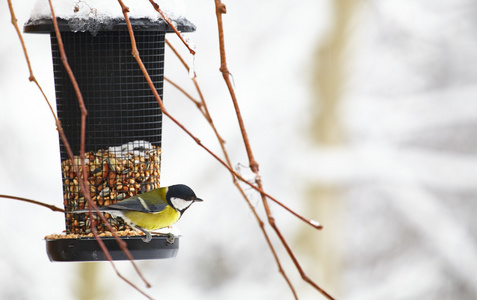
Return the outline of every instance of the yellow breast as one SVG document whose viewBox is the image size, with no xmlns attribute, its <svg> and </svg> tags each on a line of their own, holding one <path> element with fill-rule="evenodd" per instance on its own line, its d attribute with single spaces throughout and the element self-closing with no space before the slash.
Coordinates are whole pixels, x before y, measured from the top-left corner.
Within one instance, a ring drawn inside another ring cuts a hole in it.
<svg viewBox="0 0 477 300">
<path fill-rule="evenodd" d="M 136 225 L 144 229 L 149 230 L 154 230 L 166 227 L 171 225 L 177 222 L 180 217 L 180 213 L 174 210 L 171 206 L 167 206 L 163 211 L 155 213 L 146 213 L 131 211 L 123 212 L 124 216 L 130 221 Z"/>
</svg>

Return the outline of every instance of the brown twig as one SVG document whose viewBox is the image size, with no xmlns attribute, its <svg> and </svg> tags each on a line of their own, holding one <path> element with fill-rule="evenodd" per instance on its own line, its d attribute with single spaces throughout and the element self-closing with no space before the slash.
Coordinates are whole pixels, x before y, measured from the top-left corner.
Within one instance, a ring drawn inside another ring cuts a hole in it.
<svg viewBox="0 0 477 300">
<path fill-rule="evenodd" d="M 225 44 L 222 15 L 226 13 L 226 6 L 219 0 L 215 0 L 217 21 L 218 25 L 219 37 L 220 59 L 220 69 L 229 91 L 236 113 L 237 118 L 241 131 L 246 150 L 249 160 L 249 164 L 252 171 L 255 175 L 255 182 L 260 192 L 264 208 L 268 218 L 269 223 L 279 238 L 300 274 L 303 280 L 307 282 L 329 299 L 335 299 L 308 277 L 299 263 L 290 247 L 277 226 L 274 217 L 273 217 L 268 203 L 267 196 L 263 191 L 263 186 L 260 174 L 259 173 L 259 166 L 254 157 L 238 104 L 233 85 L 230 79 L 230 71 L 228 70 L 225 52 Z M 284 272 L 282 273 L 291 288 L 292 286 Z M 310 222 L 316 227 L 316 222 Z"/>
<path fill-rule="evenodd" d="M 248 157 L 249 161 L 249 165 L 251 169 L 254 173 L 257 173 L 259 169 L 259 166 L 253 155 L 248 136 L 245 127 L 236 95 L 235 94 L 232 82 L 230 78 L 230 71 L 228 70 L 226 57 L 225 53 L 225 42 L 223 28 L 222 14 L 226 14 L 226 6 L 219 0 L 215 0 L 217 21 L 218 22 L 219 36 L 220 62 L 220 70 L 226 83 L 230 95 L 236 112 L 237 120 L 241 129 L 242 136 Z"/>
<path fill-rule="evenodd" d="M 203 104 L 194 98 L 182 88 L 177 84 L 168 78 L 169 77 L 164 76 L 164 80 L 172 85 L 181 92 L 194 103 L 197 107 L 197 108 L 201 110 L 203 114 L 205 114 L 204 113 L 201 108 Z"/>
<path fill-rule="evenodd" d="M 245 128 L 236 97 L 230 77 L 230 73 L 227 66 L 225 47 L 225 42 L 223 28 L 222 14 L 226 14 L 226 6 L 219 0 L 215 0 L 217 22 L 218 23 L 220 58 L 220 69 L 229 91 L 236 113 L 237 118 L 248 157 L 251 170 L 255 173 L 258 179 L 259 177 L 258 172 L 259 166 L 254 157 L 250 145 L 247 133 Z M 293 286 L 284 269 L 282 268 L 280 260 L 273 246 L 267 237 L 267 241 L 274 256 L 280 272 L 294 295 L 295 299 L 299 299 Z M 259 222 L 263 232 L 265 232 L 265 230 L 263 222 Z M 264 205 L 266 203 L 266 199 L 263 193 L 261 194 Z M 269 221 L 271 216 L 269 209 L 266 211 Z M 259 184 L 259 188 L 263 190 Z"/>
<path fill-rule="evenodd" d="M 53 205 L 48 204 L 41 202 L 25 198 L 14 196 L 8 195 L 4 195 L 0 194 L 1 199 L 2 198 L 6 198 L 16 200 L 18 200 L 42 206 L 48 208 L 53 211 L 60 212 L 64 212 L 64 209 L 62 209 Z"/>
<path fill-rule="evenodd" d="M 182 35 L 172 23 L 169 18 L 162 10 L 157 3 L 152 0 L 149 0 L 149 1 L 154 8 L 169 25 L 187 48 L 192 55 L 195 55 L 196 53 L 185 40 Z"/>
<path fill-rule="evenodd" d="M 49 2 L 54 27 L 62 62 L 67 72 L 76 94 L 81 112 L 81 124 L 80 147 L 80 159 L 83 173 L 81 175 L 78 167 L 75 162 L 73 153 L 70 147 L 65 145 L 69 156 L 72 161 L 75 172 L 80 180 L 79 181 L 80 185 L 79 186 L 89 205 L 89 215 L 91 222 L 91 227 L 95 228 L 95 221 L 93 217 L 93 208 L 97 213 L 110 231 L 122 250 L 126 255 L 132 264 L 135 270 L 148 288 L 152 286 L 150 284 L 145 278 L 135 263 L 133 258 L 128 249 L 125 242 L 121 240 L 97 206 L 92 200 L 88 186 L 86 169 L 85 164 L 85 137 L 87 112 L 82 95 L 75 77 L 67 60 L 67 57 L 65 52 L 54 9 L 50 0 L 48 0 Z M 92 230 L 95 238 L 98 243 L 103 250 L 106 250 L 105 255 L 117 273 L 118 272 L 103 242 L 95 230 Z M 124 281 L 144 295 L 147 295 L 135 285 L 124 277 L 125 276 L 119 275 Z"/>
<path fill-rule="evenodd" d="M 30 76 L 29 77 L 29 81 L 35 83 L 46 100 L 48 106 L 54 117 L 56 123 L 58 128 L 58 126 L 59 122 L 49 101 L 41 86 L 36 79 L 33 73 L 31 65 L 26 47 L 20 30 L 17 21 L 12 4 L 11 0 L 7 0 L 11 16 L 11 22 L 15 29 L 19 37 L 25 58 L 26 61 L 28 66 Z"/>
<path fill-rule="evenodd" d="M 153 300 L 153 298 L 147 294 L 131 282 L 120 273 L 116 266 L 113 262 L 113 260 L 107 248 L 103 242 L 101 241 L 99 245 L 106 257 L 108 261 L 109 261 L 117 276 L 127 283 L 147 298 Z M 94 223 L 94 218 L 90 217 L 91 223 L 91 227 L 93 234 L 94 235 L 98 235 L 98 233 L 96 227 Z M 140 276 L 142 280 L 146 282 L 148 289 L 150 285 L 142 276 L 142 274 L 137 268 L 136 271 Z M 131 262 L 133 259 L 128 250 L 127 252 L 125 252 Z M 108 228 L 110 228 L 110 230 L 113 230 L 109 224 Z M 125 242 L 121 240 L 120 241 L 125 244 Z M 132 265 L 136 268 L 135 264 Z M 114 236 L 115 234 L 115 230 L 113 234 Z M 106 224 L 108 224 L 107 221 Z M 123 246 L 126 247 L 126 245 Z M 90 212 L 91 214 L 91 209 Z"/>
</svg>

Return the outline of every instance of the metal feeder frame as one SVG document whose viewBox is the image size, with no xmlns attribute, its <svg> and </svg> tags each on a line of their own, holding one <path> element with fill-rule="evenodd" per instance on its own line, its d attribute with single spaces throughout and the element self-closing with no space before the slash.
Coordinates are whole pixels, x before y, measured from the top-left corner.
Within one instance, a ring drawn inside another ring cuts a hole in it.
<svg viewBox="0 0 477 300">
<path fill-rule="evenodd" d="M 160 108 L 131 52 L 130 36 L 124 19 L 114 19 L 107 23 L 98 23 L 93 19 L 80 21 L 93 24 L 94 32 L 73 31 L 68 20 L 57 18 L 66 55 L 82 93 L 88 113 L 86 120 L 85 154 L 90 191 L 98 205 L 106 205 L 155 188 L 159 186 L 162 115 Z M 57 107 L 58 116 L 76 160 L 80 149 L 81 114 L 74 88 L 62 63 L 53 23 L 51 18 L 26 22 L 23 32 L 50 34 L 52 51 Z M 65 214 L 66 234 L 77 233 L 83 235 L 78 238 L 46 239 L 47 254 L 51 261 L 100 261 L 107 260 L 94 237 L 88 237 L 90 221 L 85 214 Z M 148 19 L 131 19 L 137 47 L 143 62 L 161 98 L 163 94 L 164 51 L 165 33 L 174 31 L 164 20 L 152 21 Z M 179 247 L 179 236 L 171 244 L 166 236 L 153 236 L 151 243 L 145 243 L 140 236 L 127 236 L 119 237 L 125 242 L 134 259 L 155 259 L 176 257 Z M 72 164 L 60 139 L 65 212 L 85 208 L 86 201 L 79 191 L 78 180 L 72 169 Z M 127 259 L 113 237 L 101 237 L 114 261 Z M 197 28 L 185 18 L 173 20 L 180 32 L 192 32 Z M 108 218 L 119 231 L 128 227 L 122 220 Z M 104 225 L 98 220 L 97 230 L 104 231 Z"/>
</svg>

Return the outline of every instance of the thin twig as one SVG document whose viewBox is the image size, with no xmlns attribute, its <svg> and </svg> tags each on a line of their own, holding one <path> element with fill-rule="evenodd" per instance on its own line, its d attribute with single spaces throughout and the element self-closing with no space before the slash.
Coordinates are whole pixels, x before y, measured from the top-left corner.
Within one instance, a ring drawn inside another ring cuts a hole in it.
<svg viewBox="0 0 477 300">
<path fill-rule="evenodd" d="M 102 240 L 99 244 L 99 245 L 118 277 L 119 277 L 128 284 L 143 295 L 144 296 L 152 300 L 153 298 L 147 294 L 121 274 L 114 263 L 112 258 L 107 248 Z M 90 218 L 91 222 L 91 227 L 93 234 L 94 235 L 98 235 L 98 233 L 96 227 L 97 226 L 93 226 L 95 222 L 94 218 Z M 146 282 L 149 286 L 146 286 L 149 288 L 150 286 L 148 282 L 144 279 L 138 269 L 135 271 L 141 276 L 142 280 Z M 133 259 L 128 250 L 127 252 L 125 252 L 128 257 L 129 261 L 133 261 Z M 125 242 L 121 240 L 121 242 L 125 244 Z M 114 231 L 113 235 L 117 234 Z M 135 263 L 134 265 L 133 263 L 134 267 L 136 267 Z"/>
<path fill-rule="evenodd" d="M 215 0 L 217 21 L 218 23 L 219 38 L 220 58 L 221 64 L 220 69 L 229 91 L 236 113 L 237 118 L 241 131 L 246 150 L 249 160 L 249 164 L 252 171 L 255 175 L 255 182 L 260 192 L 264 208 L 267 215 L 270 226 L 273 228 L 299 272 L 303 280 L 307 282 L 329 299 L 335 299 L 326 292 L 307 276 L 281 232 L 277 226 L 271 212 L 268 202 L 267 196 L 263 191 L 263 186 L 260 174 L 259 173 L 259 166 L 254 157 L 238 104 L 235 92 L 230 77 L 230 71 L 228 70 L 225 52 L 225 41 L 224 37 L 222 15 L 226 13 L 226 6 L 219 0 Z M 293 291 L 296 298 L 296 295 L 292 286 L 284 272 L 282 274 Z M 318 224 L 311 222 L 316 227 Z"/>
<path fill-rule="evenodd" d="M 15 29 L 20 40 L 24 55 L 28 66 L 29 72 L 29 81 L 35 83 L 46 100 L 48 106 L 54 117 L 55 121 L 55 122 L 58 126 L 59 121 L 56 116 L 56 115 L 41 86 L 36 79 L 33 73 L 30 61 L 26 47 L 20 30 L 17 21 L 12 4 L 11 0 L 7 0 L 11 16 L 11 22 Z"/>
<path fill-rule="evenodd" d="M 195 104 L 201 111 L 202 103 L 198 101 L 194 98 L 182 88 L 177 84 L 168 78 L 169 77 L 164 76 L 164 80 L 172 85 L 181 92 Z"/>
<path fill-rule="evenodd" d="M 81 124 L 80 147 L 80 160 L 83 173 L 81 175 L 78 167 L 75 162 L 73 153 L 70 147 L 65 147 L 72 161 L 75 172 L 80 180 L 79 181 L 80 185 L 79 186 L 90 207 L 89 216 L 92 221 L 91 227 L 95 227 L 95 222 L 93 216 L 93 209 L 97 212 L 110 231 L 120 247 L 129 259 L 135 270 L 147 287 L 151 287 L 150 283 L 145 278 L 135 263 L 133 258 L 129 251 L 125 242 L 119 238 L 114 229 L 112 229 L 111 225 L 99 210 L 96 204 L 92 201 L 89 188 L 86 188 L 88 185 L 85 161 L 85 137 L 87 112 L 79 86 L 68 62 L 67 59 L 57 21 L 51 0 L 48 0 L 50 6 L 54 28 L 61 56 L 61 60 L 67 72 L 76 94 L 81 112 Z M 99 236 L 95 230 L 93 230 L 93 234 L 96 240 L 102 249 L 107 251 L 107 249 Z M 144 294 L 137 286 L 122 276 L 119 276 L 127 282 L 127 283 L 140 292 Z M 105 253 L 112 265 L 114 265 L 110 255 Z"/>
<path fill-rule="evenodd" d="M 188 49 L 191 54 L 194 55 L 196 54 L 195 50 L 190 47 L 190 46 L 185 40 L 182 35 L 172 23 L 169 18 L 162 10 L 157 3 L 152 0 L 149 0 L 149 1 L 154 8 L 169 25 L 174 31 L 176 34 Z"/>
<path fill-rule="evenodd" d="M 64 214 L 64 209 L 62 209 L 53 205 L 48 204 L 41 202 L 25 198 L 14 196 L 8 195 L 4 195 L 0 194 L 1 199 L 2 198 L 5 198 L 17 200 L 27 202 L 33 204 L 39 205 L 50 209 L 50 210 L 58 212 L 63 212 Z"/>
<path fill-rule="evenodd" d="M 240 111 L 237 100 L 230 77 L 230 73 L 227 66 L 225 51 L 225 42 L 223 28 L 222 14 L 226 14 L 226 6 L 219 0 L 215 0 L 217 22 L 218 22 L 220 57 L 220 69 L 229 91 L 236 113 L 237 118 L 248 157 L 251 170 L 258 175 L 259 166 L 255 160 L 253 155 Z M 280 272 L 294 295 L 295 299 L 299 299 L 293 285 L 281 265 L 281 261 L 277 255 L 273 246 L 270 241 L 267 241 L 274 256 Z M 259 222 L 263 232 L 265 232 L 263 222 Z M 262 199 L 266 199 L 263 193 L 261 193 Z M 270 216 L 269 211 L 267 211 L 267 216 Z M 259 189 L 263 189 L 260 185 Z"/>
<path fill-rule="evenodd" d="M 259 166 L 253 155 L 245 127 L 236 95 L 234 91 L 233 85 L 230 79 L 230 71 L 228 70 L 225 52 L 225 42 L 223 28 L 222 14 L 226 14 L 226 6 L 219 0 L 215 0 L 217 21 L 218 23 L 219 37 L 220 59 L 220 70 L 226 83 L 230 95 L 236 112 L 237 120 L 241 129 L 242 136 L 248 157 L 249 161 L 249 165 L 251 169 L 254 173 L 258 172 Z"/>
</svg>

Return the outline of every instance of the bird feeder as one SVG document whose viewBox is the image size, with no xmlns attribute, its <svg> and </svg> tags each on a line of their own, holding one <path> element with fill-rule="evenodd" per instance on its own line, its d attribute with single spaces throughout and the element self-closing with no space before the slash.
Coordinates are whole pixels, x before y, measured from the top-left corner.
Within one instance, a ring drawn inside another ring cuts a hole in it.
<svg viewBox="0 0 477 300">
<path fill-rule="evenodd" d="M 105 206 L 159 187 L 160 181 L 162 112 L 136 60 L 131 54 L 132 49 L 129 33 L 124 18 L 102 18 L 100 22 L 92 16 L 88 18 L 63 18 L 57 15 L 57 20 L 67 59 L 76 79 L 87 110 L 85 137 L 85 165 L 89 190 L 92 200 L 99 206 Z M 66 235 L 52 235 L 46 238 L 48 256 L 51 261 L 91 261 L 106 260 L 105 255 L 92 235 L 89 214 L 71 214 L 70 211 L 87 208 L 87 202 L 79 187 L 80 179 L 73 168 L 73 162 L 60 138 L 60 145 L 66 230 Z M 62 63 L 58 42 L 51 17 L 30 19 L 24 26 L 24 32 L 50 34 L 57 105 L 57 114 L 74 155 L 73 160 L 80 167 L 81 112 L 75 91 L 68 74 Z M 164 52 L 165 34 L 173 29 L 162 19 L 130 18 L 139 54 L 161 98 L 163 93 Z M 168 236 L 154 235 L 150 243 L 146 243 L 121 220 L 105 214 L 113 228 L 120 233 L 134 259 L 153 259 L 175 257 L 179 247 L 179 237 L 171 243 Z M 114 260 L 123 260 L 127 258 L 100 218 L 94 213 L 97 231 Z M 171 20 L 180 32 L 192 32 L 196 27 L 184 17 Z"/>
</svg>

